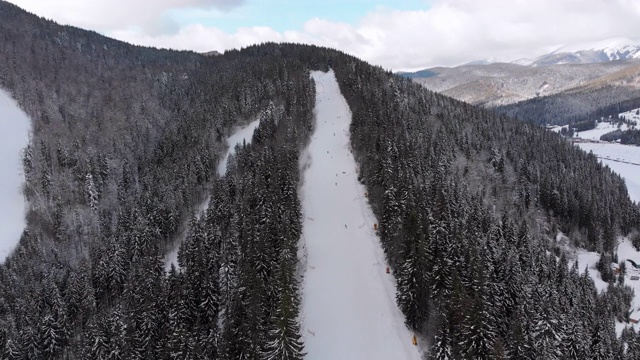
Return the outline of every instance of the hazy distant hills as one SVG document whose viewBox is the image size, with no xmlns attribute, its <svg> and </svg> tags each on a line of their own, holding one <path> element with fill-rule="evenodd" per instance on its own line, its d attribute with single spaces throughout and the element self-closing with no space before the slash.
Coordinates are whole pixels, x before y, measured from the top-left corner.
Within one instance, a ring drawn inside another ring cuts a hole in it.
<svg viewBox="0 0 640 360">
<path fill-rule="evenodd" d="M 439 67 L 403 74 L 430 89 L 472 104 L 492 107 L 510 104 L 529 99 L 569 91 L 593 90 L 605 86 L 623 87 L 623 91 L 634 91 L 640 88 L 640 44 L 627 39 L 613 39 L 597 43 L 563 47 L 552 53 L 541 56 L 533 60 L 522 59 L 512 63 L 493 63 L 485 64 L 481 61 L 451 68 Z"/>
</svg>

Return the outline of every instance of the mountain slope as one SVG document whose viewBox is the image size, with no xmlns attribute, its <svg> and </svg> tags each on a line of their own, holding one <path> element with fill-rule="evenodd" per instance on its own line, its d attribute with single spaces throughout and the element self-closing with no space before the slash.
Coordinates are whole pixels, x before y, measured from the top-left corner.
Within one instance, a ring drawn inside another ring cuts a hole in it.
<svg viewBox="0 0 640 360">
<path fill-rule="evenodd" d="M 577 64 L 582 64 L 604 62 L 620 60 L 640 59 L 640 43 L 624 38 L 614 38 L 588 44 L 574 44 L 570 46 L 565 46 L 549 54 L 538 57 L 530 64 L 533 66 L 540 66 L 557 65 L 570 63 Z"/>
<path fill-rule="evenodd" d="M 132 46 L 75 28 L 60 26 L 0 0 L 0 62 L 0 84 L 10 91 L 34 122 L 28 151 L 33 163 L 25 168 L 29 206 L 24 234 L 15 251 L 0 267 L 0 358 L 122 358 L 130 359 L 275 358 L 301 359 L 306 350 L 300 321 L 301 299 L 296 270 L 301 262 L 297 255 L 303 229 L 300 158 L 314 131 L 313 112 L 317 90 L 309 72 L 331 68 L 352 114 L 348 137 L 371 208 L 379 223 L 379 237 L 386 260 L 397 283 L 395 298 L 410 330 L 416 332 L 433 357 L 466 358 L 512 357 L 519 358 L 587 357 L 594 352 L 605 358 L 638 357 L 636 333 L 617 340 L 612 319 L 629 312 L 628 291 L 612 277 L 609 292 L 598 295 L 591 280 L 572 267 L 555 241 L 558 231 L 568 234 L 573 244 L 604 253 L 602 263 L 609 261 L 618 236 L 633 232 L 640 220 L 640 210 L 629 198 L 622 179 L 554 133 L 445 97 L 339 51 L 312 46 L 268 43 L 214 57 Z M 223 177 L 215 169 L 226 148 L 223 143 L 235 126 L 260 117 L 250 144 L 238 147 Z M 177 253 L 179 267 L 164 271 L 164 250 L 186 222 L 186 236 Z M 193 210 L 211 195 L 204 217 L 190 219 Z"/>
<path fill-rule="evenodd" d="M 530 61 L 517 61 L 513 63 L 493 63 L 473 65 L 466 65 L 450 68 L 440 68 L 426 69 L 418 72 L 400 74 L 414 80 L 430 89 L 472 104 L 490 107 L 503 106 L 530 99 L 566 92 L 575 92 L 611 86 L 620 87 L 624 94 L 621 102 L 635 96 L 629 93 L 639 89 L 640 57 L 640 44 L 627 39 L 609 39 L 595 43 L 566 46 Z M 605 106 L 612 104 L 605 101 Z"/>
<path fill-rule="evenodd" d="M 425 77 L 411 77 L 417 82 L 430 89 L 472 104 L 490 107 L 506 105 L 526 100 L 590 87 L 621 86 L 629 91 L 638 89 L 637 78 L 632 75 L 640 72 L 640 61 L 627 61 L 625 62 L 609 62 L 593 64 L 577 64 L 557 65 L 538 67 L 499 63 L 484 65 L 471 65 L 452 68 L 436 68 L 428 70 L 436 74 Z"/>
<path fill-rule="evenodd" d="M 311 141 L 303 159 L 303 180 L 301 193 L 303 220 L 302 244 L 304 275 L 302 286 L 301 320 L 308 359 L 421 359 L 416 347 L 411 343 L 413 334 L 405 327 L 404 318 L 395 301 L 396 290 L 393 275 L 385 273 L 386 261 L 373 227 L 377 222 L 367 203 L 364 187 L 357 181 L 357 166 L 350 151 L 349 130 L 351 115 L 347 103 L 341 95 L 334 75 L 332 71 L 327 73 L 315 72 L 311 74 L 316 84 L 316 122 Z"/>
</svg>

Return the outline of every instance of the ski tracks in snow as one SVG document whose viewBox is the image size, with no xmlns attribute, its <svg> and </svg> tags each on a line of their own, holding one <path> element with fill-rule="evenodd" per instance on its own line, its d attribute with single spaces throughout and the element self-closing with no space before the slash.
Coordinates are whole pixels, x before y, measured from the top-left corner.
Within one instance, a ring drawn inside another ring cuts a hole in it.
<svg viewBox="0 0 640 360">
<path fill-rule="evenodd" d="M 316 127 L 306 153 L 302 155 L 303 183 L 300 191 L 303 213 L 303 230 L 300 253 L 300 271 L 303 275 L 301 321 L 307 359 L 355 360 L 394 359 L 420 359 L 421 355 L 417 346 L 412 345 L 413 333 L 404 326 L 404 318 L 395 301 L 396 285 L 392 275 L 386 273 L 386 260 L 373 227 L 377 222 L 368 204 L 364 187 L 357 180 L 357 166 L 350 150 L 349 133 L 351 114 L 346 101 L 341 94 L 333 70 L 326 73 L 311 72 L 316 84 Z"/>
</svg>

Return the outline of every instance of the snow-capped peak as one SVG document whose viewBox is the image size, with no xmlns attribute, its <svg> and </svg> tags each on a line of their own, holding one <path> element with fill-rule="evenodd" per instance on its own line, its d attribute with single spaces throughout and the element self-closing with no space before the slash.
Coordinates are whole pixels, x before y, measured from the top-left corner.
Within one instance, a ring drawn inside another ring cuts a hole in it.
<svg viewBox="0 0 640 360">
<path fill-rule="evenodd" d="M 577 43 L 569 45 L 562 45 L 549 54 L 538 57 L 532 64 L 534 66 L 541 66 L 572 63 L 591 63 L 618 60 L 636 59 L 640 58 L 640 42 L 634 41 L 627 38 L 612 38 L 595 42 L 583 43 Z"/>
<path fill-rule="evenodd" d="M 627 38 L 610 38 L 604 40 L 592 42 L 581 43 L 577 43 L 569 45 L 565 45 L 558 48 L 554 53 L 567 52 L 577 52 L 585 50 L 592 50 L 597 51 L 602 50 L 619 51 L 631 47 L 637 47 L 640 45 L 636 42 Z"/>
</svg>

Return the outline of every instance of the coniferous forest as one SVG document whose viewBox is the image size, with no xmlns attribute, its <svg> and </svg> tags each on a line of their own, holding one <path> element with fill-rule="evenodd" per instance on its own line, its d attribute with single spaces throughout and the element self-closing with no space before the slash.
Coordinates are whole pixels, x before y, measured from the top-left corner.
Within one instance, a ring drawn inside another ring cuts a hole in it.
<svg viewBox="0 0 640 360">
<path fill-rule="evenodd" d="M 305 353 L 299 321 L 298 243 L 301 232 L 299 157 L 313 131 L 315 88 L 308 72 L 332 68 L 352 112 L 351 145 L 373 209 L 380 222 L 379 237 L 398 286 L 397 300 L 409 326 L 429 341 L 429 359 L 640 359 L 640 336 L 631 330 L 616 338 L 615 320 L 629 320 L 631 290 L 616 276 L 607 272 L 619 236 L 639 231 L 640 208 L 630 200 L 622 178 L 554 133 L 429 91 L 406 79 L 335 50 L 305 45 L 268 43 L 214 56 L 134 46 L 76 28 L 55 24 L 0 0 L 0 85 L 11 93 L 32 120 L 32 138 L 23 153 L 27 226 L 14 253 L 0 267 L 0 359 L 301 359 Z M 577 246 L 603 253 L 601 275 L 609 281 L 609 291 L 598 294 L 589 275 L 573 263 L 554 239 L 560 230 Z M 215 172 L 232 128 L 259 117 L 261 122 L 250 144 L 239 145 L 224 177 Z M 183 230 L 188 234 L 178 253 L 179 268 L 164 269 L 164 254 Z M 208 210 L 199 220 L 193 212 L 210 195 Z"/>
</svg>

